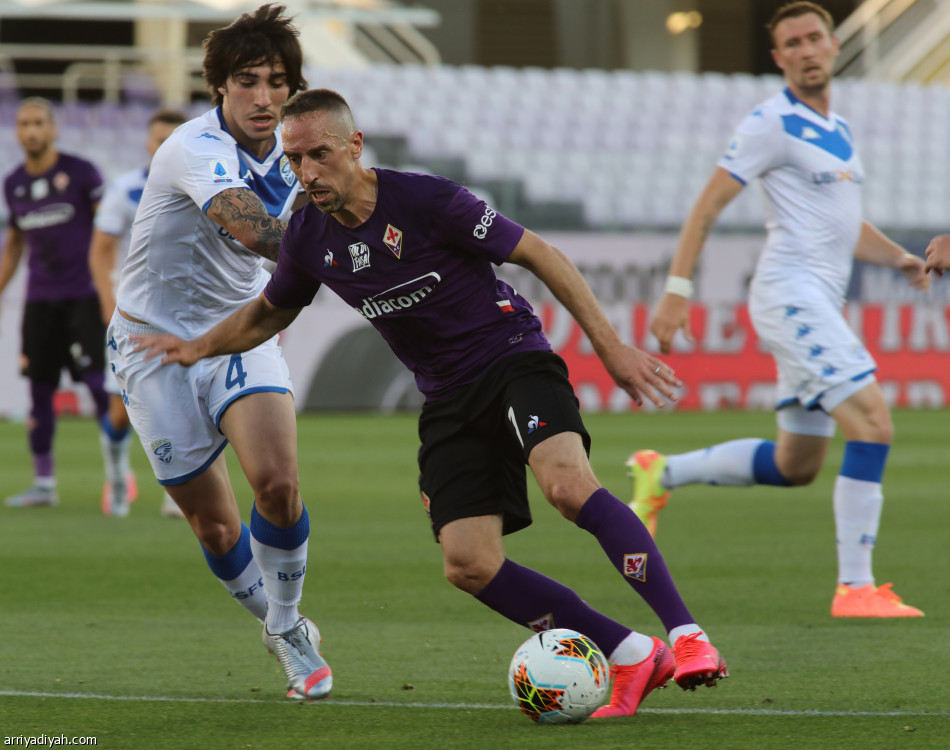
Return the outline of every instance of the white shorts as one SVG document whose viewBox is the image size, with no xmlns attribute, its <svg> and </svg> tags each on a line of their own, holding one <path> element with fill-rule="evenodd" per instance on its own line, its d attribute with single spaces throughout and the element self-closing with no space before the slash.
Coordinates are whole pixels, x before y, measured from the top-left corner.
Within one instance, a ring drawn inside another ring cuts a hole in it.
<svg viewBox="0 0 950 750">
<path fill-rule="evenodd" d="M 778 409 L 797 402 L 806 409 L 822 409 L 828 413 L 851 395 L 873 382 L 876 363 L 846 322 L 838 305 L 823 295 L 802 293 L 800 281 L 791 281 L 786 284 L 753 284 L 749 300 L 750 317 L 759 338 L 775 359 L 778 374 L 776 394 Z"/>
<path fill-rule="evenodd" d="M 113 395 L 122 396 L 122 389 L 113 371 L 113 365 L 109 358 L 108 344 L 107 346 L 106 355 L 106 364 L 104 374 L 104 379 L 103 386 L 106 393 Z"/>
<path fill-rule="evenodd" d="M 181 484 L 206 470 L 227 445 L 227 439 L 219 429 L 220 420 L 227 407 L 237 398 L 259 392 L 293 393 L 292 383 L 276 337 L 243 354 L 225 355 L 202 360 L 190 367 L 162 364 L 159 356 L 146 360 L 143 352 L 133 352 L 129 336 L 144 333 L 164 333 L 160 329 L 130 321 L 115 312 L 109 327 L 107 352 L 122 391 L 131 422 L 151 463 L 158 482 L 163 485 Z"/>
</svg>

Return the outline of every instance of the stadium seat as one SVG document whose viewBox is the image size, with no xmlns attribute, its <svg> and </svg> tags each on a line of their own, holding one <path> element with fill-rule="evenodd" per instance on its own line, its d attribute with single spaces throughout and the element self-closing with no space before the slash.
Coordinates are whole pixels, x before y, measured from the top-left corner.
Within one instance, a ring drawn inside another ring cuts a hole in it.
<svg viewBox="0 0 950 750">
<path fill-rule="evenodd" d="M 409 153 L 393 161 L 424 164 L 463 158 L 469 179 L 484 184 L 509 179 L 522 180 L 528 200 L 575 200 L 592 228 L 629 228 L 662 225 L 679 226 L 727 144 L 736 125 L 756 104 L 781 90 L 781 77 L 714 73 L 697 74 L 595 69 L 377 65 L 355 69 L 306 69 L 309 84 L 337 89 L 347 98 L 366 137 L 365 163 L 380 164 L 380 153 L 373 150 L 374 139 L 403 139 Z M 940 87 L 843 78 L 835 82 L 835 107 L 849 122 L 860 149 L 866 175 L 865 200 L 870 219 L 883 228 L 947 227 L 945 204 L 950 197 L 950 172 L 944 168 L 950 153 L 944 125 L 950 118 L 950 90 Z M 135 96 L 131 91 L 121 105 L 82 102 L 56 105 L 61 148 L 85 153 L 109 178 L 140 164 L 144 158 L 141 135 L 153 107 L 149 96 Z M 764 214 L 759 189 L 744 191 L 719 219 L 724 226 L 760 229 Z M 19 163 L 21 156 L 12 126 L 16 102 L 0 81 L 0 155 L 8 165 Z M 197 115 L 206 105 L 198 102 L 190 108 Z"/>
</svg>

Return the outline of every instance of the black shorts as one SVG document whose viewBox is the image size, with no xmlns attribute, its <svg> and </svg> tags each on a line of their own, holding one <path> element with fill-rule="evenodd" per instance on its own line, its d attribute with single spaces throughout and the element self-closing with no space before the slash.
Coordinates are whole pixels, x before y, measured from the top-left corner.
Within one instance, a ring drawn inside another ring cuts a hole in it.
<svg viewBox="0 0 950 750">
<path fill-rule="evenodd" d="M 422 445 L 419 451 L 420 488 L 437 540 L 440 529 L 447 523 L 462 518 L 502 514 L 504 535 L 517 531 L 532 523 L 528 501 L 525 465 L 532 449 L 548 437 L 564 432 L 581 434 L 586 451 L 590 450 L 590 438 L 583 424 L 565 362 L 552 352 L 530 352 L 509 356 L 496 363 L 477 381 L 455 396 L 423 406 L 419 422 L 419 434 Z"/>
<path fill-rule="evenodd" d="M 74 381 L 78 381 L 84 371 L 93 370 L 104 371 L 105 363 L 106 326 L 102 321 L 98 297 L 73 300 L 27 302 L 24 309 L 21 331 L 22 337 L 21 349 L 24 359 L 23 375 L 36 382 L 58 385 L 62 368 L 68 368 Z"/>
</svg>

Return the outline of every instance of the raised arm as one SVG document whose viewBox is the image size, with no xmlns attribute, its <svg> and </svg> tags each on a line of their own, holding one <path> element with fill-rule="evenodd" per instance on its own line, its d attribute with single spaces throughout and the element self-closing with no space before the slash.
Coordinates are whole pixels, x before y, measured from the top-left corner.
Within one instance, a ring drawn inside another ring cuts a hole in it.
<svg viewBox="0 0 950 750">
<path fill-rule="evenodd" d="M 595 351 L 616 383 L 626 391 L 637 404 L 641 404 L 644 395 L 658 406 L 663 406 L 664 401 L 659 394 L 671 400 L 676 400 L 672 387 L 681 385 L 672 370 L 658 359 L 640 350 L 624 344 L 608 321 L 589 286 L 572 262 L 560 250 L 527 229 L 508 260 L 527 269 L 544 283 L 571 314 L 588 337 Z"/>
<path fill-rule="evenodd" d="M 896 269 L 902 272 L 913 287 L 921 291 L 929 290 L 930 280 L 923 259 L 908 252 L 901 246 L 887 237 L 869 222 L 864 221 L 854 252 L 855 258 L 872 264 Z"/>
<path fill-rule="evenodd" d="M 300 312 L 301 308 L 278 308 L 271 304 L 262 293 L 258 297 L 236 311 L 196 339 L 187 342 L 171 334 L 133 336 L 136 351 L 148 351 L 147 359 L 161 355 L 163 364 L 177 363 L 188 367 L 200 359 L 218 355 L 237 353 L 247 351 L 262 343 L 290 325 Z"/>
<path fill-rule="evenodd" d="M 253 252 L 263 257 L 276 262 L 281 237 L 286 228 L 286 223 L 269 215 L 261 199 L 252 191 L 246 188 L 232 188 L 218 193 L 211 199 L 206 214 L 219 224 L 241 243 Z"/>
<path fill-rule="evenodd" d="M 693 341 L 689 325 L 689 299 L 692 295 L 692 273 L 707 239 L 720 214 L 745 186 L 722 167 L 717 167 L 694 205 L 681 230 L 671 265 L 664 295 L 659 301 L 651 317 L 650 330 L 658 340 L 661 352 L 669 354 L 675 332 L 682 328 L 687 339 Z"/>
</svg>

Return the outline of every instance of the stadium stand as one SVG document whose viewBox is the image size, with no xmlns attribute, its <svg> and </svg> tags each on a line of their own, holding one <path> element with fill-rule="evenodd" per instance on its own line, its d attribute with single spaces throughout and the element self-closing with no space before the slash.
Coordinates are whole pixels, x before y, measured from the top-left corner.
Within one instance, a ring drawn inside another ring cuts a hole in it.
<svg viewBox="0 0 950 750">
<path fill-rule="evenodd" d="M 467 185 L 513 218 L 536 228 L 614 230 L 675 228 L 679 225 L 740 120 L 751 108 L 780 89 L 781 78 L 769 76 L 557 69 L 460 66 L 380 65 L 357 69 L 310 69 L 305 72 L 311 84 L 339 90 L 350 102 L 367 137 L 366 163 L 443 174 Z M 950 142 L 940 130 L 950 114 L 950 91 L 946 87 L 840 78 L 835 84 L 833 108 L 851 123 L 866 171 L 866 213 L 873 222 L 888 230 L 945 230 L 950 199 L 950 173 L 944 167 Z M 57 105 L 61 149 L 84 154 L 110 178 L 143 162 L 141 134 L 154 105 L 134 98 L 121 104 L 78 102 Z M 747 190 L 723 214 L 720 226 L 732 229 L 762 229 L 763 205 L 757 190 Z M 0 102 L 0 158 L 9 165 L 20 159 L 13 129 L 14 98 L 6 91 Z M 193 104 L 196 114 L 207 105 Z"/>
</svg>

